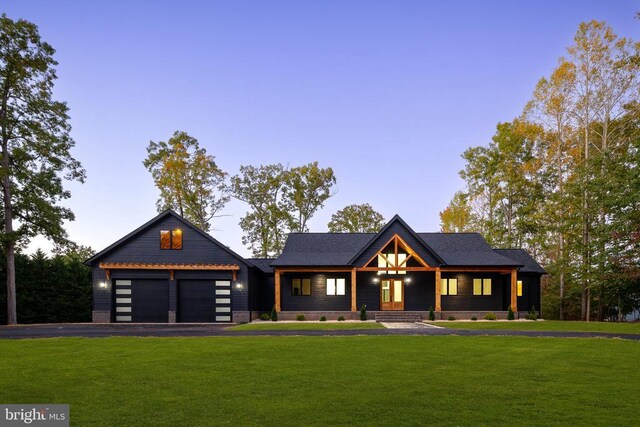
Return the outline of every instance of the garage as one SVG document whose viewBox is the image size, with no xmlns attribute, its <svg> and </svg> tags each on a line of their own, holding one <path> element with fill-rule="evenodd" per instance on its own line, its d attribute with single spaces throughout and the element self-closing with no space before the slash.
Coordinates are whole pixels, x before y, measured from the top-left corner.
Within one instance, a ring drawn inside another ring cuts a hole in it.
<svg viewBox="0 0 640 427">
<path fill-rule="evenodd" d="M 115 322 L 154 323 L 168 323 L 169 299 L 169 289 L 167 280 L 148 280 L 144 279 L 128 280 L 121 280 L 119 279 L 114 281 Z"/>
<path fill-rule="evenodd" d="M 231 281 L 227 280 L 180 280 L 178 283 L 178 303 L 177 318 L 178 322 L 189 323 L 231 322 Z"/>
</svg>

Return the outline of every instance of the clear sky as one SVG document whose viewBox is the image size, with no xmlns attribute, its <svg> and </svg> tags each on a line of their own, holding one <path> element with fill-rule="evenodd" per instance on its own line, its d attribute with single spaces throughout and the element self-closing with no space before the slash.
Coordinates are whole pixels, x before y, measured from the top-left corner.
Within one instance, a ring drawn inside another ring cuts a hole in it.
<svg viewBox="0 0 640 427">
<path fill-rule="evenodd" d="M 42 38 L 54 46 L 59 64 L 55 98 L 68 102 L 76 145 L 74 154 L 88 171 L 87 183 L 69 185 L 73 197 L 65 203 L 76 213 L 76 221 L 67 225 L 71 239 L 100 250 L 156 215 L 157 190 L 142 163 L 149 140 L 166 140 L 177 129 L 195 136 L 225 171 L 235 175 L 240 165 L 276 163 L 298 165 L 317 160 L 323 167 L 332 166 L 337 176 L 337 193 L 310 222 L 311 231 L 324 231 L 332 213 L 348 204 L 369 202 L 388 219 L 398 212 L 416 231 L 438 231 L 439 213 L 462 184 L 457 172 L 464 166 L 460 154 L 468 147 L 489 142 L 497 123 L 519 115 L 539 78 L 549 74 L 571 41 L 581 20 L 606 20 L 618 34 L 640 40 L 640 22 L 633 17 L 640 8 L 640 2 L 624 0 L 576 1 L 346 1 L 101 1 L 3 0 L 0 9 L 13 19 L 23 18 L 38 24 Z M 249 253 L 242 243 L 239 221 L 247 206 L 233 200 L 224 211 L 225 217 L 214 220 L 212 235 L 244 256 Z M 41 239 L 30 247 L 48 247 Z"/>
</svg>

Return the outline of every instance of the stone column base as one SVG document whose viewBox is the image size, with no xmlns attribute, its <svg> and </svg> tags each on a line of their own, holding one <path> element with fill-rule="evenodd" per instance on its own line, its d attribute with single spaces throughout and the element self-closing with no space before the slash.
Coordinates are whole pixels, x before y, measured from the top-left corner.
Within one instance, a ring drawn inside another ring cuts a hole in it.
<svg viewBox="0 0 640 427">
<path fill-rule="evenodd" d="M 110 311 L 92 311 L 92 322 L 95 323 L 111 323 L 111 315 Z"/>
<path fill-rule="evenodd" d="M 176 312 L 174 311 L 169 311 L 168 314 L 168 323 L 176 323 Z"/>
<path fill-rule="evenodd" d="M 251 321 L 250 316 L 250 311 L 233 311 L 232 320 L 233 323 L 247 323 Z"/>
</svg>

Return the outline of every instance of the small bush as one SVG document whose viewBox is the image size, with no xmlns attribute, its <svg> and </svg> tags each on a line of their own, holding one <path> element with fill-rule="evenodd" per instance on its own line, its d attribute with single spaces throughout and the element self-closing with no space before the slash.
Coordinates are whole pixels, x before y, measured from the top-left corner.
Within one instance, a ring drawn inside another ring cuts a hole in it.
<svg viewBox="0 0 640 427">
<path fill-rule="evenodd" d="M 484 320 L 490 320 L 492 321 L 497 319 L 497 317 L 494 313 L 490 312 L 489 312 L 484 315 Z"/>
<path fill-rule="evenodd" d="M 526 318 L 530 320 L 536 321 L 538 317 L 535 307 L 536 306 L 532 306 Z"/>
<path fill-rule="evenodd" d="M 475 321 L 477 321 L 477 317 L 476 316 L 472 316 L 470 320 Z"/>
<path fill-rule="evenodd" d="M 366 305 L 363 304 L 360 311 L 360 320 L 362 321 L 366 321 L 367 319 Z"/>
<path fill-rule="evenodd" d="M 454 321 L 457 319 L 453 316 L 450 316 L 446 319 L 449 321 Z"/>
<path fill-rule="evenodd" d="M 271 317 L 270 313 L 262 313 L 259 318 L 261 319 L 259 320 L 267 321 L 271 319 Z"/>
<path fill-rule="evenodd" d="M 299 321 L 305 321 L 306 319 L 305 315 L 303 314 L 299 314 L 296 316 L 296 320 Z"/>
<path fill-rule="evenodd" d="M 508 312 L 507 319 L 510 320 L 510 321 L 515 319 L 515 316 L 511 306 L 508 307 Z"/>
<path fill-rule="evenodd" d="M 271 321 L 278 321 L 278 313 L 277 313 L 275 305 L 274 305 L 272 309 L 270 319 L 271 317 Z"/>
<path fill-rule="evenodd" d="M 429 317 L 428 317 L 430 321 L 434 321 L 435 319 L 435 315 L 433 309 L 433 308 L 431 305 L 429 312 Z"/>
<path fill-rule="evenodd" d="M 322 316 L 320 319 L 321 322 L 327 321 L 327 320 L 326 316 Z"/>
<path fill-rule="evenodd" d="M 338 321 L 345 321 L 345 320 L 344 316 L 339 316 L 338 319 Z"/>
</svg>

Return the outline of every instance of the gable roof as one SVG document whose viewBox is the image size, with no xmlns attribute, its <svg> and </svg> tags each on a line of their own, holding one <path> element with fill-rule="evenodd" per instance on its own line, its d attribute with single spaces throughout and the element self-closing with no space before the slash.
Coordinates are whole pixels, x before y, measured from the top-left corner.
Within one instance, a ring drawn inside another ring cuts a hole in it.
<svg viewBox="0 0 640 427">
<path fill-rule="evenodd" d="M 245 264 L 248 262 L 242 257 L 196 226 L 181 216 L 171 209 L 167 209 L 156 216 L 144 224 L 102 250 L 91 257 L 84 262 L 85 265 L 90 265 L 117 248 L 121 246 L 137 235 L 156 223 L 170 216 L 175 218 L 183 223 L 211 242 L 219 247 L 226 252 Z"/>
<path fill-rule="evenodd" d="M 495 252 L 504 256 L 508 257 L 524 265 L 519 271 L 525 273 L 530 273 L 547 274 L 546 270 L 524 249 L 494 249 Z"/>
<path fill-rule="evenodd" d="M 495 252 L 482 236 L 478 233 L 419 233 L 423 240 L 429 243 L 432 248 L 442 257 L 448 266 L 499 266 L 518 267 L 524 264 L 518 261 Z"/>
<path fill-rule="evenodd" d="M 383 235 L 384 235 L 386 231 L 396 224 L 400 224 L 401 227 L 405 228 L 408 233 L 417 240 L 419 244 L 422 244 L 427 251 L 436 258 L 436 260 L 444 264 L 444 260 L 416 233 L 413 230 L 397 213 L 378 233 L 374 233 L 368 242 L 350 259 L 349 264 L 355 263 L 358 258 Z M 413 250 L 417 250 L 419 248 L 412 248 Z"/>
</svg>

